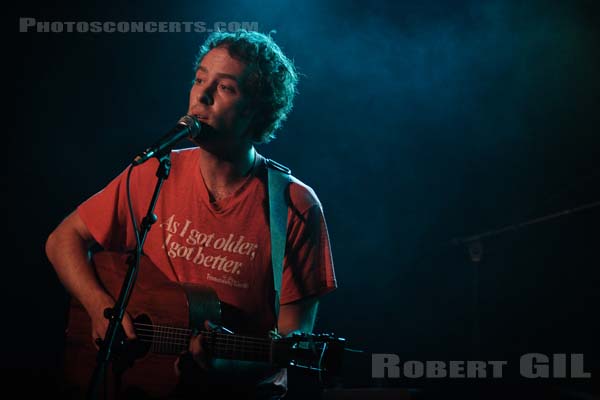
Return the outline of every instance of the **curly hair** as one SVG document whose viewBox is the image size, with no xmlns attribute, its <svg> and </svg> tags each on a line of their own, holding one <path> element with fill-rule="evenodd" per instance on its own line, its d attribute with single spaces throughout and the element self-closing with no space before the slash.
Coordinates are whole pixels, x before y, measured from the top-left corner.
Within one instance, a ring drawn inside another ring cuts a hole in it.
<svg viewBox="0 0 600 400">
<path fill-rule="evenodd" d="M 230 56 L 246 64 L 248 68 L 247 79 L 243 83 L 242 90 L 250 97 L 252 106 L 256 112 L 248 128 L 254 143 L 258 144 L 270 142 L 275 137 L 275 133 L 282 125 L 293 106 L 293 100 L 296 93 L 298 78 L 293 62 L 284 55 L 280 48 L 269 35 L 252 31 L 241 30 L 234 32 L 213 32 L 200 47 L 195 63 L 195 70 L 199 66 L 204 56 L 211 50 L 218 47 L 227 49 Z"/>
</svg>

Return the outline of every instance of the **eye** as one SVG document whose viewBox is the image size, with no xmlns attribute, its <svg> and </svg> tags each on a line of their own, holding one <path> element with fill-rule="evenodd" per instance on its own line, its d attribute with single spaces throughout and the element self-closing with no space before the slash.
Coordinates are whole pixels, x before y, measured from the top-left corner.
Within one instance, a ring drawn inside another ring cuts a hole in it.
<svg viewBox="0 0 600 400">
<path fill-rule="evenodd" d="M 202 83 L 202 79 L 200 78 L 195 78 L 193 82 L 193 84 L 198 84 Z"/>
<path fill-rule="evenodd" d="M 233 93 L 234 92 L 234 88 L 233 87 L 222 84 L 220 86 L 221 89 L 226 91 L 229 92 Z"/>
</svg>

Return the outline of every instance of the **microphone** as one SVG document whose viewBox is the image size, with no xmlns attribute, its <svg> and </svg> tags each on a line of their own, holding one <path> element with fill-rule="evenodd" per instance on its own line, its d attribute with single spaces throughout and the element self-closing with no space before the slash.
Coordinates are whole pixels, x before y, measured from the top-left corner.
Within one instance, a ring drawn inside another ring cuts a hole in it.
<svg viewBox="0 0 600 400">
<path fill-rule="evenodd" d="M 198 119 L 190 115 L 186 115 L 179 119 L 179 120 L 175 127 L 152 145 L 135 157 L 132 163 L 135 166 L 139 165 L 151 158 L 164 155 L 171 150 L 176 143 L 185 138 L 193 139 L 197 138 L 206 126 L 202 126 Z"/>
</svg>

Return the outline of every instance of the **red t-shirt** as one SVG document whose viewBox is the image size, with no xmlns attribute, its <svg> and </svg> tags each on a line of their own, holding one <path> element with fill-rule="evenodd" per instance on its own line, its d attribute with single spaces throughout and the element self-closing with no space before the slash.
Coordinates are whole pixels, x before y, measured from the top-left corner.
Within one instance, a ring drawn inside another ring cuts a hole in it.
<svg viewBox="0 0 600 400">
<path fill-rule="evenodd" d="M 149 231 L 143 252 L 169 279 L 178 282 L 205 284 L 214 288 L 220 300 L 242 311 L 234 321 L 224 321 L 240 333 L 264 334 L 274 327 L 273 302 L 273 276 L 271 262 L 267 184 L 267 166 L 263 157 L 258 156 L 254 173 L 232 196 L 212 204 L 200 170 L 198 148 L 172 151 L 170 176 L 164 183 L 154 211 L 158 219 Z M 288 226 L 280 302 L 285 304 L 310 296 L 319 296 L 331 291 L 337 287 L 327 229 L 320 202 L 311 188 L 294 178 L 289 189 Z M 123 171 L 105 188 L 81 204 L 76 210 L 97 242 L 107 250 L 124 251 L 133 249 L 136 244 L 129 213 L 126 181 L 127 171 Z M 139 226 L 147 211 L 156 183 L 157 160 L 153 159 L 134 168 L 131 176 L 130 189 L 135 216 Z"/>
</svg>

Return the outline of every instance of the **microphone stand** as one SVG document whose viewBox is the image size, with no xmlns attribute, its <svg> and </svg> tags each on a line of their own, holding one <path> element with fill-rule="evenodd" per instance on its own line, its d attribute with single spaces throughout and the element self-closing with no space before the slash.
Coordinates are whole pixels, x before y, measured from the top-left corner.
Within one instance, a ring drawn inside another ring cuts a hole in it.
<svg viewBox="0 0 600 400">
<path fill-rule="evenodd" d="M 158 179 L 156 185 L 146 216 L 142 220 L 139 239 L 134 252 L 126 261 L 129 267 L 123 282 L 119 296 L 113 308 L 109 308 L 105 309 L 104 314 L 109 321 L 109 325 L 106 332 L 104 340 L 101 340 L 99 346 L 100 348 L 97 357 L 97 363 L 88 388 L 87 398 L 93 400 L 97 398 L 100 384 L 105 377 L 107 366 L 111 360 L 112 354 L 116 344 L 122 345 L 126 342 L 122 335 L 118 341 L 117 338 L 121 328 L 121 323 L 138 273 L 140 258 L 146 237 L 151 227 L 157 220 L 154 210 L 162 185 L 169 175 L 171 166 L 170 151 L 158 157 L 160 164 L 157 170 L 156 175 Z M 105 397 L 107 395 L 105 387 Z M 130 168 L 134 168 L 133 164 Z"/>
<path fill-rule="evenodd" d="M 472 275 L 473 287 L 472 295 L 473 301 L 473 307 L 472 336 L 474 357 L 479 356 L 480 348 L 481 334 L 479 320 L 479 294 L 480 290 L 479 285 L 479 269 L 483 256 L 484 249 L 483 244 L 483 239 L 500 235 L 507 232 L 519 230 L 523 228 L 557 218 L 600 206 L 600 201 L 586 204 L 572 209 L 568 209 L 548 215 L 512 225 L 470 236 L 452 239 L 450 243 L 456 246 L 461 245 L 465 245 L 469 254 L 469 258 L 475 268 L 472 269 L 473 277 Z"/>
</svg>

